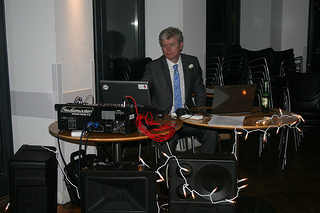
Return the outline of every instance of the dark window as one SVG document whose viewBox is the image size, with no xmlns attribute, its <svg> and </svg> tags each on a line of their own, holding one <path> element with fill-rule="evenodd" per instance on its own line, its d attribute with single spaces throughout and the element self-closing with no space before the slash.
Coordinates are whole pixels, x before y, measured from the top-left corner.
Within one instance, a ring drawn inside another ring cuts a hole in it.
<svg viewBox="0 0 320 213">
<path fill-rule="evenodd" d="M 206 31 L 206 47 L 207 57 L 215 56 L 215 52 L 223 46 L 227 45 L 231 45 L 239 42 L 240 38 L 239 37 L 239 31 L 240 27 L 239 23 L 240 11 L 240 0 L 207 0 Z"/>
<path fill-rule="evenodd" d="M 144 15 L 145 11 L 144 6 L 144 0 L 94 0 L 93 3 L 94 25 L 95 60 L 96 78 L 96 96 L 99 102 L 99 80 L 122 80 L 122 74 L 119 68 L 124 58 L 131 60 L 145 57 L 145 27 Z"/>
<path fill-rule="evenodd" d="M 9 192 L 9 160 L 13 155 L 12 125 L 11 114 L 10 100 L 9 85 L 9 78 L 7 56 L 6 34 L 5 25 L 4 0 L 1 0 L 0 3 L 0 198 L 8 194 Z"/>
</svg>

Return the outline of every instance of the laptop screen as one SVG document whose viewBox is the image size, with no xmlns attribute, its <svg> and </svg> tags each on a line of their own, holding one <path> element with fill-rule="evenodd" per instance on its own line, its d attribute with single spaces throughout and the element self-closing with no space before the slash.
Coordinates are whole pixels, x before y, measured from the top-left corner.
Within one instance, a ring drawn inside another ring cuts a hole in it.
<svg viewBox="0 0 320 213">
<path fill-rule="evenodd" d="M 149 89 L 147 81 L 118 81 L 104 80 L 100 80 L 100 88 L 103 101 L 103 103 L 108 104 L 123 104 L 125 95 L 126 96 L 131 96 L 135 100 L 137 105 L 140 106 L 151 106 L 151 101 Z"/>
<path fill-rule="evenodd" d="M 229 86 L 216 86 L 214 90 L 214 95 L 212 103 L 212 113 L 215 114 L 225 114 L 244 113 L 248 113 L 252 111 L 256 90 L 257 85 L 231 85 Z"/>
</svg>

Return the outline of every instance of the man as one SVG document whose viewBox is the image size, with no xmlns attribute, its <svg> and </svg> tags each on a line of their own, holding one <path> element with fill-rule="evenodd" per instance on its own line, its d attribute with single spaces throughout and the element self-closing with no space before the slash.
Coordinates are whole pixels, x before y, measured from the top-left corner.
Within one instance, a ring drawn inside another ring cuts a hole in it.
<svg viewBox="0 0 320 213">
<path fill-rule="evenodd" d="M 206 90 L 203 83 L 202 70 L 196 57 L 188 55 L 182 54 L 181 53 L 184 43 L 182 32 L 178 29 L 173 27 L 168 27 L 161 32 L 159 36 L 159 42 L 163 52 L 163 56 L 147 64 L 145 72 L 142 80 L 148 81 L 151 95 L 152 107 L 157 108 L 160 113 L 166 114 L 175 112 L 181 108 L 189 108 L 205 106 L 206 100 Z M 179 138 L 186 136 L 197 136 L 202 144 L 201 149 L 201 153 L 214 153 L 216 149 L 218 137 L 218 133 L 212 130 L 194 127 L 185 123 L 182 128 L 178 131 L 169 143 L 170 145 L 170 150 L 164 145 L 160 146 L 160 150 L 166 153 L 171 154 L 175 149 Z M 195 103 L 193 102 L 192 97 L 194 98 Z M 176 81 L 175 82 L 175 78 L 180 80 Z M 177 64 L 177 68 L 173 67 Z M 176 78 L 175 75 L 175 68 L 176 70 Z M 179 75 L 177 77 L 177 71 Z"/>
</svg>

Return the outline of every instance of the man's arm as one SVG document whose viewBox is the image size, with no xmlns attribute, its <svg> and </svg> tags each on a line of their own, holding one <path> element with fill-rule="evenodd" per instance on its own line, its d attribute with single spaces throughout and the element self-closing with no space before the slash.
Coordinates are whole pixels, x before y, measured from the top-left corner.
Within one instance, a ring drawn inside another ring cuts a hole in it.
<svg viewBox="0 0 320 213">
<path fill-rule="evenodd" d="M 193 92 L 194 92 L 195 103 L 197 107 L 200 107 L 205 106 L 206 102 L 206 90 L 203 82 L 202 71 L 201 67 L 199 63 L 198 59 L 196 59 L 195 68 L 196 73 L 195 74 L 195 79 Z"/>
</svg>

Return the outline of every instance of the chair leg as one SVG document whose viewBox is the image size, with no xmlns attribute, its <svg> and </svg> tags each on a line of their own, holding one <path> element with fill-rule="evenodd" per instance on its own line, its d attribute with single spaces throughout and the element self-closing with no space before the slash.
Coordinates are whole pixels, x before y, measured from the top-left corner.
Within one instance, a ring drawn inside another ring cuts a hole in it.
<svg viewBox="0 0 320 213">
<path fill-rule="evenodd" d="M 186 151 L 188 151 L 188 137 L 186 137 L 184 138 L 185 146 Z"/>
<path fill-rule="evenodd" d="M 158 165 L 160 160 L 160 150 L 158 145 L 157 144 L 154 146 L 155 154 L 155 161 L 156 165 Z"/>
<path fill-rule="evenodd" d="M 263 134 L 260 134 L 259 137 L 259 157 L 261 157 L 263 144 Z"/>
<path fill-rule="evenodd" d="M 295 148 L 296 152 L 299 146 L 300 148 L 301 138 L 302 137 L 297 129 L 293 129 L 294 138 L 295 142 Z"/>
<path fill-rule="evenodd" d="M 259 157 L 261 157 L 262 151 L 265 146 L 266 143 L 268 143 L 270 135 L 267 133 L 265 140 L 264 142 L 264 134 L 261 133 L 259 139 Z"/>
<path fill-rule="evenodd" d="M 286 128 L 286 134 L 284 153 L 282 165 L 282 169 L 283 171 L 286 164 L 286 160 L 287 154 L 288 142 L 289 130 L 290 129 Z"/>
<path fill-rule="evenodd" d="M 192 149 L 192 153 L 195 153 L 195 140 L 194 136 L 191 136 L 191 143 Z"/>
<path fill-rule="evenodd" d="M 285 144 L 286 137 L 285 136 L 286 132 L 286 128 L 284 126 L 281 133 L 280 140 L 278 150 L 279 150 L 279 154 L 278 158 L 281 158 L 282 149 L 284 144 Z"/>
<path fill-rule="evenodd" d="M 139 141 L 138 150 L 138 157 L 141 157 L 142 151 L 142 143 L 143 142 Z"/>
<path fill-rule="evenodd" d="M 180 149 L 181 152 L 185 151 L 186 147 L 185 144 L 186 144 L 184 140 L 185 139 L 179 139 L 178 142 Z"/>
</svg>

